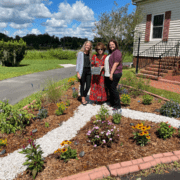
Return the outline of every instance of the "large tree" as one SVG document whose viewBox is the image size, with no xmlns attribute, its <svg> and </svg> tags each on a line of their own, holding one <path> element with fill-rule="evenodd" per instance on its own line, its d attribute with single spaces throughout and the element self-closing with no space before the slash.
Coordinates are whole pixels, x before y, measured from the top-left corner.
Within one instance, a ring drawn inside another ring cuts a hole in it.
<svg viewBox="0 0 180 180">
<path fill-rule="evenodd" d="M 106 40 L 106 44 L 112 38 L 116 40 L 120 46 L 120 48 L 124 51 L 131 51 L 133 50 L 128 48 L 133 45 L 133 39 L 136 25 L 140 23 L 142 21 L 143 17 L 142 10 L 137 8 L 132 11 L 132 13 L 128 14 L 128 10 L 129 4 L 126 4 L 124 7 L 118 8 L 116 10 L 112 10 L 109 14 L 108 12 L 102 13 L 99 17 L 99 21 L 95 22 L 95 26 L 96 27 L 91 30 L 96 34 L 94 37 L 98 37 L 102 38 Z M 117 8 L 118 6 L 118 5 L 115 0 L 114 3 L 115 4 Z"/>
</svg>

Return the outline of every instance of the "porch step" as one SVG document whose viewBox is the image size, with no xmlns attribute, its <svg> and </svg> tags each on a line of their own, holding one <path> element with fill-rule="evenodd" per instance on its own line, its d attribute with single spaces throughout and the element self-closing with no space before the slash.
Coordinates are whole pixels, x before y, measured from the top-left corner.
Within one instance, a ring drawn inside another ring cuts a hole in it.
<svg viewBox="0 0 180 180">
<path fill-rule="evenodd" d="M 146 67 L 145 66 L 145 70 L 153 71 L 158 72 L 158 68 Z M 159 72 L 168 73 L 168 70 L 164 69 L 159 69 Z"/>
<path fill-rule="evenodd" d="M 160 64 L 161 65 L 170 66 L 174 66 L 174 63 L 172 62 L 165 62 L 161 61 Z M 159 61 L 154 61 L 154 63 L 152 64 L 159 65 Z M 177 63 L 175 63 L 175 66 L 177 66 Z"/>
<path fill-rule="evenodd" d="M 160 68 L 170 70 L 174 69 L 173 68 L 172 66 L 166 66 L 160 65 Z M 159 64 L 154 64 L 150 65 L 150 67 L 155 68 L 159 68 Z"/>
<path fill-rule="evenodd" d="M 142 76 L 142 78 L 150 79 L 155 80 L 159 81 L 157 80 L 159 79 L 158 76 L 148 75 L 150 74 L 143 74 L 139 73 L 135 75 L 138 77 Z"/>
<path fill-rule="evenodd" d="M 173 58 L 168 59 L 167 57 L 164 58 L 163 59 L 162 57 L 161 62 L 170 62 L 175 63 L 173 62 L 177 63 L 180 59 L 174 59 L 176 58 L 172 59 Z M 157 61 L 157 60 L 156 59 L 156 61 Z"/>
<path fill-rule="evenodd" d="M 158 76 L 158 72 L 151 71 L 145 70 L 141 69 L 143 70 L 140 70 L 140 73 L 147 74 L 155 76 Z M 164 73 L 160 72 L 159 75 L 160 76 L 164 77 L 167 73 Z"/>
</svg>

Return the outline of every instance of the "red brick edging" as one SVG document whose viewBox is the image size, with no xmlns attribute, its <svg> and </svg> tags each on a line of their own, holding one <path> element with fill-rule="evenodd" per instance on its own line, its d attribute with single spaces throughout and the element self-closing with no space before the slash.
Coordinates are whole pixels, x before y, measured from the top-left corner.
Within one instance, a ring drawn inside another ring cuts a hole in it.
<svg viewBox="0 0 180 180">
<path fill-rule="evenodd" d="M 160 79 L 157 80 L 165 83 L 168 83 L 178 85 L 180 85 L 180 82 L 167 80 L 165 79 L 160 78 Z"/>
<path fill-rule="evenodd" d="M 92 170 L 86 171 L 81 173 L 66 177 L 58 179 L 55 180 L 94 180 L 100 178 L 104 178 L 108 176 L 119 176 L 131 173 L 137 172 L 141 170 L 147 169 L 155 166 L 158 164 L 165 163 L 169 163 L 180 160 L 180 151 L 172 151 L 174 152 L 169 152 L 165 153 L 155 154 L 151 156 L 146 157 L 134 160 L 128 161 L 123 162 L 109 165 L 107 167 L 105 166 L 100 167 Z"/>
</svg>

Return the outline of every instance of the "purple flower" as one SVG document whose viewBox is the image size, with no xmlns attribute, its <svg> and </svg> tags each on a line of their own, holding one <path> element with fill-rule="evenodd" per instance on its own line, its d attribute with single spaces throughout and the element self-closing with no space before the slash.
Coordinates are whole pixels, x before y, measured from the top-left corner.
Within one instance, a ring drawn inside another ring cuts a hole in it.
<svg viewBox="0 0 180 180">
<path fill-rule="evenodd" d="M 116 135 L 119 136 L 119 135 L 120 134 Z"/>
<path fill-rule="evenodd" d="M 94 146 L 95 147 L 97 147 L 96 143 Z"/>
<path fill-rule="evenodd" d="M 99 138 L 99 136 L 97 135 L 94 137 Z"/>
<path fill-rule="evenodd" d="M 112 141 L 112 138 L 108 139 L 111 141 Z"/>
<path fill-rule="evenodd" d="M 88 133 L 91 133 L 91 131 L 88 131 Z"/>
<path fill-rule="evenodd" d="M 113 129 L 110 130 L 113 131 Z"/>
<path fill-rule="evenodd" d="M 23 149 L 25 149 L 25 145 L 23 145 Z"/>
<path fill-rule="evenodd" d="M 102 139 L 103 143 L 107 143 L 105 142 L 107 141 L 103 140 Z"/>
</svg>

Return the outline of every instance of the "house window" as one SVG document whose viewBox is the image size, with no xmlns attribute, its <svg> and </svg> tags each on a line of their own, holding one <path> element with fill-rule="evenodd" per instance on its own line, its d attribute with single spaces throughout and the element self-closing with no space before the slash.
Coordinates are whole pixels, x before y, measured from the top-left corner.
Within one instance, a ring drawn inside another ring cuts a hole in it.
<svg viewBox="0 0 180 180">
<path fill-rule="evenodd" d="M 164 14 L 160 14 L 162 15 L 155 15 L 153 21 L 153 39 L 162 38 L 163 32 L 163 26 L 164 18 Z"/>
</svg>

